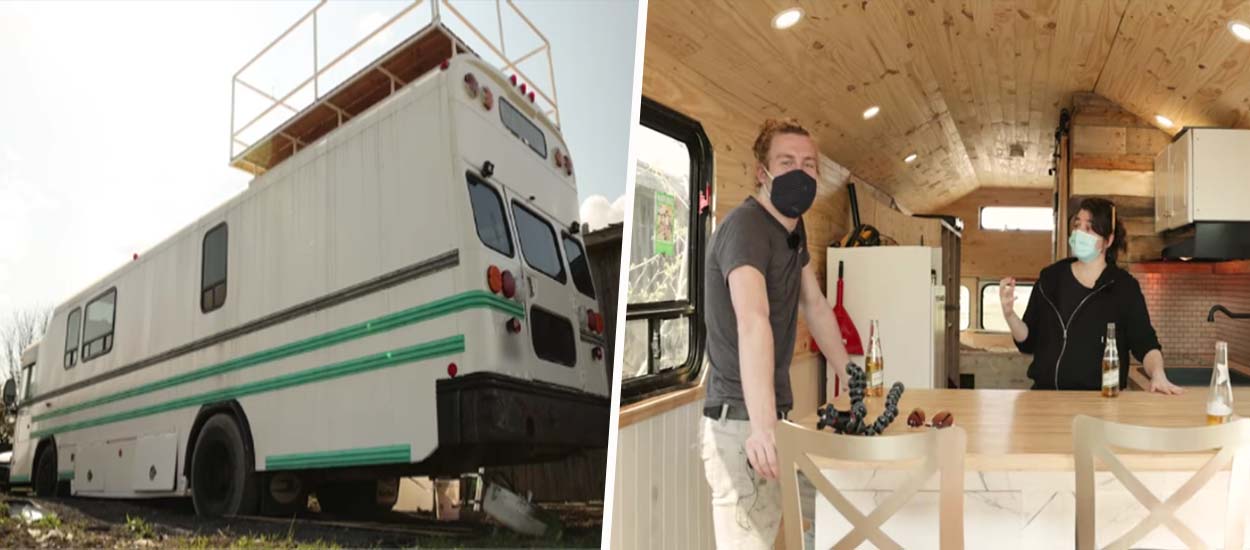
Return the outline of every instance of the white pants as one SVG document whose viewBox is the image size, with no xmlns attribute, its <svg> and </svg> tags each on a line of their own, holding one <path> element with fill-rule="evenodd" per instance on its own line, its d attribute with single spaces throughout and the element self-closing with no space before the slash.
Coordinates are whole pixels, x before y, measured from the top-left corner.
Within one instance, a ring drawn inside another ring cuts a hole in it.
<svg viewBox="0 0 1250 550">
<path fill-rule="evenodd" d="M 717 549 L 723 550 L 767 550 L 773 548 L 782 516 L 780 486 L 777 480 L 768 480 L 756 475 L 749 466 L 744 445 L 750 434 L 750 421 L 730 420 L 716 420 L 704 417 L 701 426 L 701 454 L 712 497 L 712 515 Z"/>
</svg>

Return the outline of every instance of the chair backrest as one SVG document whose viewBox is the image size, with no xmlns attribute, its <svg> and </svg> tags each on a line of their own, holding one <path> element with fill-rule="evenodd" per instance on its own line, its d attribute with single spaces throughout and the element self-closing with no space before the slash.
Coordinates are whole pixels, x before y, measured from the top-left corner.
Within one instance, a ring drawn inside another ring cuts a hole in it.
<svg viewBox="0 0 1250 550">
<path fill-rule="evenodd" d="M 906 504 L 935 472 L 940 472 L 940 544 L 942 549 L 962 549 L 963 541 L 964 458 L 967 434 L 959 427 L 899 435 L 869 437 L 823 433 L 782 420 L 778 425 L 776 439 L 782 476 L 781 483 L 786 547 L 791 550 L 800 550 L 803 544 L 801 506 L 797 473 L 802 472 L 814 486 L 846 519 L 853 528 L 833 548 L 858 548 L 866 539 L 882 550 L 903 548 L 881 531 L 880 526 Z M 835 488 L 813 461 L 815 456 L 858 462 L 892 462 L 922 460 L 921 466 L 892 495 L 866 516 Z"/>
<path fill-rule="evenodd" d="M 1160 525 L 1165 525 L 1190 548 L 1204 548 L 1208 546 L 1190 528 L 1179 521 L 1173 514 L 1189 500 L 1218 472 L 1231 464 L 1225 523 L 1224 549 L 1242 549 L 1246 517 L 1250 510 L 1250 418 L 1219 425 L 1179 428 L 1148 427 L 1116 423 L 1087 416 L 1077 416 L 1073 423 L 1075 468 L 1076 472 L 1076 535 L 1078 549 L 1084 550 L 1096 548 L 1094 458 L 1098 457 L 1135 498 L 1148 510 L 1149 515 L 1126 533 L 1105 547 L 1114 549 L 1128 548 Z M 1112 451 L 1113 447 L 1153 452 L 1184 453 L 1217 450 L 1216 454 L 1170 497 L 1161 502 L 1124 466 Z"/>
</svg>

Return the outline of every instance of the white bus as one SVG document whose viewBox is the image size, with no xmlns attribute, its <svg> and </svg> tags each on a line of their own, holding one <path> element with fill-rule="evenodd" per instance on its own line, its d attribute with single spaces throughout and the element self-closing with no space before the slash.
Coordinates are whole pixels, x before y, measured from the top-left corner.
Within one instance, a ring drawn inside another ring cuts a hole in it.
<svg viewBox="0 0 1250 550">
<path fill-rule="evenodd" d="M 413 79 L 262 172 L 245 191 L 55 308 L 50 328 L 26 367 L 19 399 L 11 481 L 37 493 L 127 498 L 191 496 L 198 514 L 289 513 L 315 492 L 324 511 L 390 508 L 399 476 L 458 475 L 486 466 L 546 461 L 584 448 L 606 447 L 609 412 L 603 329 L 585 251 L 577 233 L 577 185 L 561 132 L 510 77 L 473 54 L 436 16 L 433 22 L 394 51 L 413 46 Z M 432 58 L 431 42 L 450 46 Z"/>
</svg>

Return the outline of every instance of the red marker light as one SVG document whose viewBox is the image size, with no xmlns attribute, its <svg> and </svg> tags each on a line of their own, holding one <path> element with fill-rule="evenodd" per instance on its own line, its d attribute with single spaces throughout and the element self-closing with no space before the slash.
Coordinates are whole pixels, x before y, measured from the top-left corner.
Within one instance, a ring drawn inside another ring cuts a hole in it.
<svg viewBox="0 0 1250 550">
<path fill-rule="evenodd" d="M 510 76 L 510 80 L 511 84 L 515 86 L 517 83 L 517 77 L 515 74 Z"/>
<path fill-rule="evenodd" d="M 519 320 L 515 318 L 510 318 L 506 323 L 507 332 L 515 334 L 521 332 L 522 326 Z"/>
<path fill-rule="evenodd" d="M 587 320 L 588 330 L 592 331 L 596 331 L 597 325 L 596 314 L 594 310 L 588 310 L 587 315 Z"/>
<path fill-rule="evenodd" d="M 488 287 L 493 294 L 499 294 L 503 287 L 502 280 L 502 274 L 497 266 L 491 265 L 488 269 L 487 276 L 488 274 Z"/>
<path fill-rule="evenodd" d="M 440 70 L 445 70 L 449 68 L 450 63 L 450 59 L 448 58 L 443 60 L 440 65 Z"/>
<path fill-rule="evenodd" d="M 595 360 L 603 360 L 603 349 L 597 346 L 592 349 L 592 355 Z"/>
<path fill-rule="evenodd" d="M 527 91 L 527 87 L 525 83 L 521 83 L 520 87 L 520 91 L 523 97 L 524 96 L 525 96 Z"/>
<path fill-rule="evenodd" d="M 458 372 L 458 368 L 457 364 L 453 362 L 447 366 L 447 374 L 451 377 L 455 377 Z"/>
<path fill-rule="evenodd" d="M 516 282 L 515 278 L 511 272 L 507 270 L 502 272 L 501 279 L 501 289 L 504 296 L 505 297 L 510 299 L 514 297 L 516 293 Z"/>
<path fill-rule="evenodd" d="M 531 91 L 528 96 L 531 103 L 534 103 L 535 101 L 535 93 L 532 91 Z"/>
<path fill-rule="evenodd" d="M 464 80 L 465 88 L 470 98 L 477 98 L 479 91 L 479 84 L 475 76 L 471 73 L 465 73 Z"/>
<path fill-rule="evenodd" d="M 562 168 L 564 163 L 563 153 L 557 148 L 556 148 L 553 155 L 556 168 Z"/>
<path fill-rule="evenodd" d="M 493 108 L 494 102 L 493 92 L 487 87 L 482 87 L 482 103 L 485 110 L 489 111 Z"/>
<path fill-rule="evenodd" d="M 137 253 L 133 253 L 132 256 L 132 261 L 135 261 L 139 259 L 139 255 Z"/>
</svg>

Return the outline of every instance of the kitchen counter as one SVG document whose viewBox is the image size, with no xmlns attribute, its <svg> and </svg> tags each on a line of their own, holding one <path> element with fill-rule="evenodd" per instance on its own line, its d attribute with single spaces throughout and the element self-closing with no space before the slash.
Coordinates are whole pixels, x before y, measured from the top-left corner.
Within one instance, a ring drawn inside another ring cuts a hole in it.
<svg viewBox="0 0 1250 550">
<path fill-rule="evenodd" d="M 909 412 L 918 407 L 924 410 L 928 419 L 941 410 L 951 411 L 957 424 L 968 432 L 966 468 L 971 471 L 1033 470 L 1046 471 L 1071 471 L 1073 467 L 1071 426 L 1074 416 L 1082 414 L 1122 423 L 1166 427 L 1200 426 L 1205 424 L 1205 403 L 1208 390 L 1204 388 L 1188 388 L 1182 396 L 1168 396 L 1138 391 L 1125 391 L 1115 398 L 1103 398 L 1098 392 L 1005 390 L 906 390 L 899 404 L 899 416 L 887 430 L 886 434 L 906 433 L 912 429 L 905 424 Z M 1123 450 L 1118 453 L 1131 470 L 1187 470 L 1199 468 L 1211 453 L 1185 454 L 1159 454 Z M 1250 387 L 1233 389 L 1236 414 L 1250 418 Z M 883 398 L 865 398 L 871 419 L 882 411 Z M 814 428 L 818 418 L 813 412 L 804 416 L 791 416 L 801 425 Z M 844 394 L 834 403 L 845 410 L 850 402 Z"/>
</svg>

